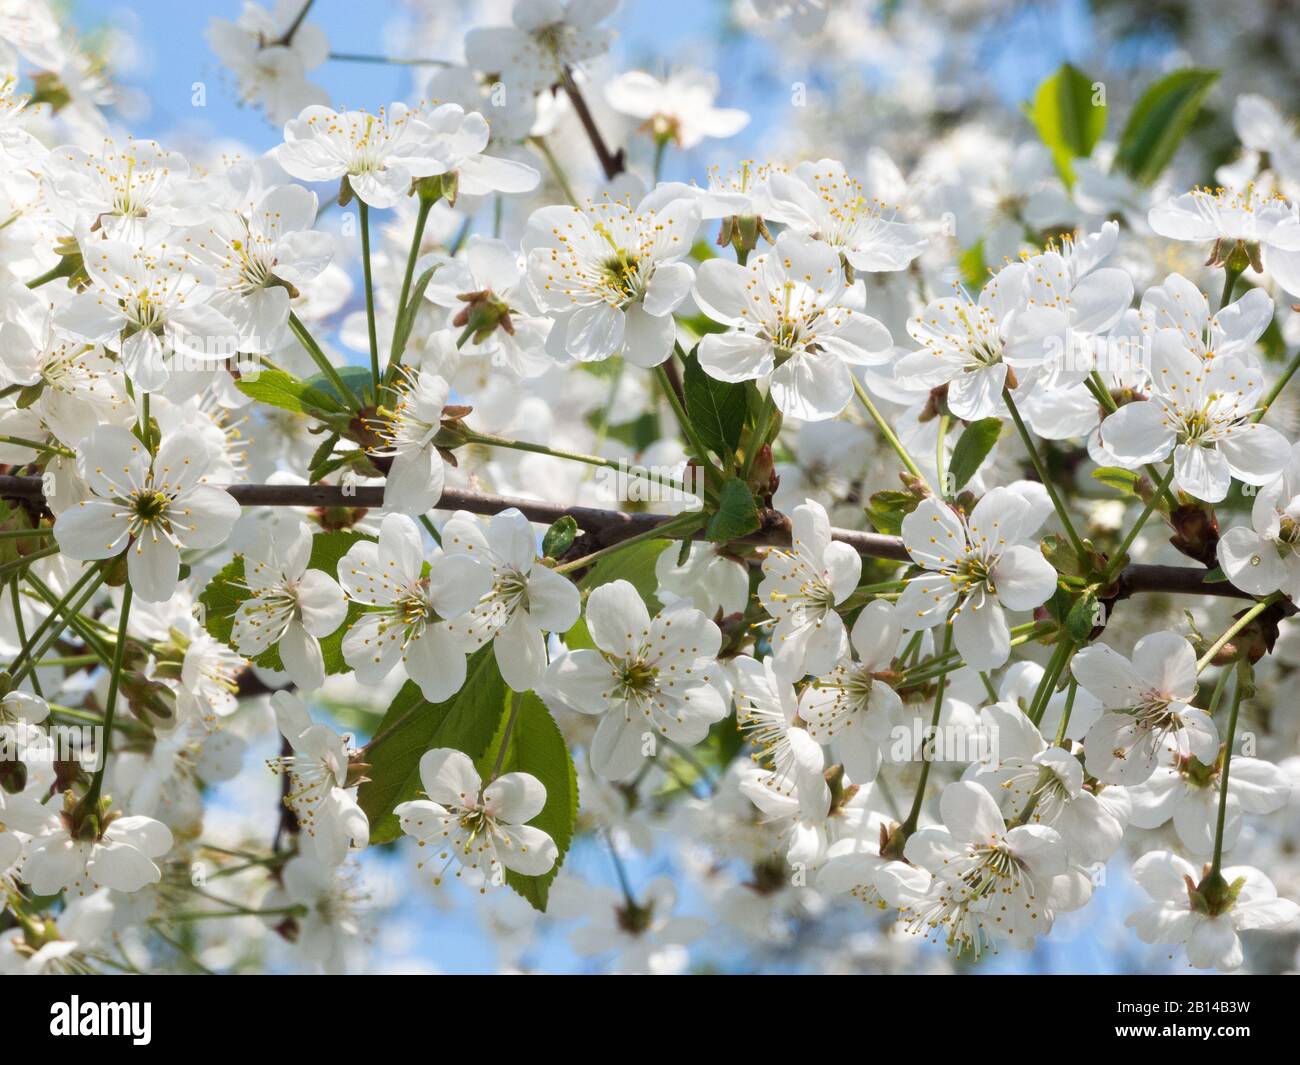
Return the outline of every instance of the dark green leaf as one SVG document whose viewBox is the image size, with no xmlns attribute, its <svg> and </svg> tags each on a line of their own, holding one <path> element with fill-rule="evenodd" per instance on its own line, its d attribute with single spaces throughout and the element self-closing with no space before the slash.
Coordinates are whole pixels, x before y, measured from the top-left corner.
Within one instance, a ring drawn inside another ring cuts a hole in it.
<svg viewBox="0 0 1300 1065">
<path fill-rule="evenodd" d="M 1071 639 L 1080 644 L 1085 642 L 1094 627 L 1102 623 L 1103 617 L 1103 608 L 1099 601 L 1090 593 L 1080 597 L 1073 605 L 1066 616 L 1065 627 Z"/>
<path fill-rule="evenodd" d="M 1206 96 L 1218 77 L 1216 70 L 1189 68 L 1172 72 L 1148 88 L 1136 104 L 1121 135 L 1114 166 L 1142 184 L 1152 184 L 1171 160 L 1179 144 L 1199 112 Z"/>
<path fill-rule="evenodd" d="M 761 526 L 761 520 L 750 488 L 738 478 L 731 478 L 723 483 L 719 495 L 718 510 L 709 521 L 705 533 L 707 539 L 714 542 L 723 543 L 745 536 L 758 530 Z"/>
<path fill-rule="evenodd" d="M 430 749 L 445 747 L 461 750 L 477 762 L 492 743 L 508 701 L 509 692 L 500 675 L 491 644 L 477 650 L 468 660 L 466 681 L 456 695 L 441 703 L 428 703 L 415 683 L 409 680 L 396 695 L 367 750 L 368 778 L 359 788 L 358 801 L 370 821 L 372 844 L 391 842 L 401 834 L 398 820 L 392 811 L 397 804 L 417 798 L 421 790 L 418 761 Z"/>
<path fill-rule="evenodd" d="M 878 532 L 888 535 L 900 535 L 902 519 L 915 509 L 919 501 L 918 497 L 911 493 L 897 490 L 882 490 L 872 495 L 866 508 L 867 517 Z"/>
<path fill-rule="evenodd" d="M 747 403 L 744 384 L 719 381 L 709 376 L 700 365 L 697 356 L 692 352 L 684 361 L 683 385 L 686 409 L 692 423 L 706 445 L 728 463 L 733 459 L 744 427 Z"/>
<path fill-rule="evenodd" d="M 358 366 L 345 366 L 337 369 L 337 374 L 347 388 L 364 402 L 373 401 L 373 390 L 371 374 L 369 368 Z M 303 383 L 311 392 L 313 396 L 326 396 L 336 410 L 346 410 L 352 402 L 352 397 L 342 395 L 331 380 L 323 374 L 317 374 L 308 378 Z"/>
<path fill-rule="evenodd" d="M 997 418 L 988 418 L 971 423 L 962 433 L 953 449 L 948 471 L 950 481 L 949 492 L 954 493 L 962 488 L 975 474 L 997 442 L 1002 428 L 1002 422 Z"/>
<path fill-rule="evenodd" d="M 575 519 L 570 515 L 563 515 L 552 524 L 544 535 L 542 543 L 543 555 L 550 558 L 560 558 L 571 547 L 577 535 L 578 527 Z"/>
<path fill-rule="evenodd" d="M 547 797 L 545 807 L 529 824 L 546 832 L 556 843 L 559 853 L 555 866 L 548 873 L 538 876 L 527 876 L 510 871 L 506 871 L 506 882 L 536 909 L 545 913 L 550 885 L 559 871 L 572 840 L 578 809 L 578 787 L 576 770 L 565 740 L 547 708 L 533 692 L 513 696 L 520 702 L 501 766 L 501 773 L 526 772 L 537 778 L 546 787 Z M 481 777 L 486 782 L 495 766 L 509 716 L 502 714 L 500 725 L 488 749 L 477 761 Z"/>
</svg>

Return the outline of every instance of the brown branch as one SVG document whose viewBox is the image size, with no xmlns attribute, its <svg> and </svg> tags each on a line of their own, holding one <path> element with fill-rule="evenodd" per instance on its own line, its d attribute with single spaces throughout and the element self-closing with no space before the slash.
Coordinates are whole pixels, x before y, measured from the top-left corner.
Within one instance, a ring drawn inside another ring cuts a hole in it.
<svg viewBox="0 0 1300 1065">
<path fill-rule="evenodd" d="M 572 71 L 566 67 L 562 73 L 561 83 L 572 104 L 577 115 L 598 158 L 607 181 L 611 181 L 625 170 L 625 162 L 623 148 L 611 153 L 597 125 L 585 99 L 573 78 Z"/>
<path fill-rule="evenodd" d="M 489 516 L 513 506 L 535 523 L 550 524 L 564 516 L 571 516 L 597 546 L 609 545 L 669 522 L 674 516 L 644 512 L 625 512 L 559 504 L 445 488 L 436 510 L 461 510 Z M 293 506 L 307 508 L 347 507 L 377 509 L 383 506 L 383 485 L 357 485 L 237 484 L 225 488 L 242 506 Z M 1226 581 L 1206 582 L 1206 568 L 1140 564 L 1129 564 L 1118 577 L 1119 599 L 1142 593 L 1196 594 L 1249 600 L 1254 598 Z M 864 556 L 900 562 L 911 561 L 900 537 L 838 528 L 832 530 L 833 539 L 848 544 Z M 789 517 L 772 510 L 763 512 L 763 527 L 743 541 L 758 545 L 789 546 L 791 531 Z M 0 498 L 31 502 L 43 501 L 41 477 L 0 475 Z"/>
</svg>

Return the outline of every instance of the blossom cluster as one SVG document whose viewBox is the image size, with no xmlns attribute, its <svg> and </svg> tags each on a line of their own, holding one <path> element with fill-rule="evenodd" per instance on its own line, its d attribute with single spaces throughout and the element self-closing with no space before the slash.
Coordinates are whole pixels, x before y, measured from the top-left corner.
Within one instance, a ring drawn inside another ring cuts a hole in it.
<svg viewBox="0 0 1300 1065">
<path fill-rule="evenodd" d="M 1300 149 L 1275 105 L 1243 94 L 1232 109 L 1239 158 L 1204 186 L 1191 165 L 1055 141 L 1045 121 L 976 177 L 955 164 L 956 141 L 901 168 L 882 150 L 802 153 L 661 181 L 663 161 L 739 135 L 750 121 L 705 71 L 601 73 L 615 0 L 528 0 L 492 24 L 439 32 L 450 62 L 423 67 L 412 99 L 341 110 L 316 80 L 332 53 L 307 4 L 246 5 L 237 23 L 214 18 L 208 39 L 239 93 L 281 131 L 270 151 L 240 159 L 130 136 L 75 90 L 77 57 L 43 0 L 0 13 L 0 834 L 0 971 L 45 972 L 194 963 L 172 932 L 220 966 L 253 969 L 275 950 L 332 971 L 355 965 L 379 910 L 371 850 L 401 848 L 413 891 L 463 883 L 504 924 L 573 919 L 572 949 L 629 971 L 680 971 L 711 923 L 678 909 L 672 882 L 630 882 L 624 858 L 671 842 L 731 927 L 760 943 L 780 942 L 795 920 L 845 912 L 903 952 L 908 931 L 968 958 L 1031 945 L 1128 867 L 1141 893 L 1128 922 L 1142 942 L 1174 945 L 1198 969 L 1243 965 L 1243 931 L 1300 929 L 1293 804 L 1300 725 L 1273 694 L 1297 667 L 1290 619 L 1300 596 L 1300 458 L 1288 385 L 1300 361 Z M 831 4 L 754 2 L 745 16 L 819 33 Z M 609 847 L 621 882 L 614 893 L 562 867 L 573 846 Z M 614 470 L 673 491 L 647 509 L 596 475 Z M 94 742 L 69 758 L 69 732 L 88 725 Z M 206 930 L 238 915 L 233 947 Z M 601 131 L 626 128 L 631 165 Z M 263 804 L 233 817 L 234 792 Z M 1052 92 L 1078 91 L 1067 65 Z"/>
</svg>

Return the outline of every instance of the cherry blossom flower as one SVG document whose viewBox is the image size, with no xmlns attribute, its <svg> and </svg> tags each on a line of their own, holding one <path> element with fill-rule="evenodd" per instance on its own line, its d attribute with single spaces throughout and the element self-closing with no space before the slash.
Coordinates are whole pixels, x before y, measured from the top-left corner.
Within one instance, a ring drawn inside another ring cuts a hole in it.
<svg viewBox="0 0 1300 1065">
<path fill-rule="evenodd" d="M 237 651 L 254 658 L 273 646 L 277 646 L 284 667 L 298 688 L 311 692 L 325 682 L 325 663 L 319 640 L 336 632 L 346 616 L 347 607 L 341 587 L 326 573 L 309 567 L 313 541 L 312 529 L 303 522 L 287 521 L 267 529 L 256 546 L 245 555 L 244 580 L 252 595 L 237 608 L 230 637 Z"/>
<path fill-rule="evenodd" d="M 860 182 L 850 177 L 842 163 L 828 159 L 802 163 L 790 173 L 774 170 L 768 174 L 763 199 L 763 215 L 766 220 L 783 223 L 836 249 L 853 269 L 871 272 L 903 271 L 927 245 L 919 230 L 896 217 L 897 209 L 869 195 Z"/>
<path fill-rule="evenodd" d="M 89 434 L 77 452 L 77 467 L 92 495 L 60 512 L 53 531 L 63 553 L 76 560 L 108 559 L 126 551 L 129 578 L 137 597 L 147 602 L 162 602 L 173 596 L 179 579 L 180 549 L 215 548 L 225 541 L 239 515 L 239 507 L 227 492 L 201 482 L 209 463 L 207 451 L 193 440 L 179 435 L 166 439 L 153 457 L 132 433 L 117 426 L 101 425 Z"/>
<path fill-rule="evenodd" d="M 1146 781 L 1128 788 L 1132 801 L 1132 822 L 1137 828 L 1154 829 L 1171 820 L 1181 843 L 1191 855 L 1209 857 L 1214 851 L 1221 794 L 1221 760 L 1209 766 L 1189 756 L 1170 766 L 1159 766 Z M 1231 848 L 1240 836 L 1243 813 L 1263 815 L 1275 812 L 1285 806 L 1293 788 L 1281 768 L 1263 760 L 1235 754 L 1231 760 L 1222 842 L 1224 849 Z"/>
<path fill-rule="evenodd" d="M 691 267 L 680 260 L 686 256 L 700 221 L 700 207 L 692 198 L 663 201 L 653 193 L 634 208 L 629 203 L 612 200 L 590 204 L 584 209 L 562 206 L 543 207 L 531 215 L 523 242 L 529 282 L 541 308 L 549 313 L 554 323 L 548 337 L 547 352 L 558 361 L 597 362 L 619 354 L 637 366 L 654 367 L 670 356 L 675 338 L 673 313 L 689 293 L 694 277 Z"/>
<path fill-rule="evenodd" d="M 1222 878 L 1231 886 L 1232 896 L 1227 909 L 1211 914 L 1192 895 L 1199 883 L 1195 868 L 1186 860 L 1168 851 L 1151 851 L 1134 862 L 1133 876 L 1151 898 L 1151 903 L 1132 913 L 1126 922 L 1144 942 L 1183 945 L 1190 965 L 1196 968 L 1230 971 L 1240 967 L 1244 959 L 1239 932 L 1249 930 L 1286 930 L 1300 924 L 1300 906 L 1287 899 L 1279 898 L 1272 882 L 1258 870 L 1246 865 L 1222 869 Z"/>
<path fill-rule="evenodd" d="M 612 41 L 612 31 L 599 25 L 617 9 L 619 0 L 516 0 L 512 8 L 512 25 L 474 28 L 465 36 L 465 54 L 470 65 L 479 70 L 501 72 L 511 84 L 528 93 L 535 94 L 559 81 L 566 68 L 577 66 L 604 53 Z"/>
<path fill-rule="evenodd" d="M 270 122 L 283 123 L 297 115 L 307 106 L 329 104 L 329 94 L 325 89 L 308 81 L 305 74 L 323 64 L 329 56 L 329 42 L 323 29 L 311 21 L 294 22 L 302 8 L 296 0 L 278 0 L 272 10 L 246 0 L 237 21 L 214 18 L 209 21 L 206 39 L 220 60 L 234 72 L 242 101 L 262 106 Z"/>
<path fill-rule="evenodd" d="M 450 619 L 462 619 L 490 590 L 493 574 L 488 560 L 436 548 L 427 557 L 418 526 L 403 513 L 385 516 L 377 543 L 364 539 L 354 544 L 338 563 L 338 578 L 349 599 L 370 608 L 350 626 L 343 640 L 343 658 L 364 682 L 375 683 L 390 673 L 399 660 L 430 702 L 440 702 L 459 690 L 465 682 L 469 619 L 454 625 Z"/>
<path fill-rule="evenodd" d="M 392 207 L 409 194 L 412 180 L 444 172 L 445 166 L 439 155 L 439 137 L 421 112 L 409 110 L 403 103 L 396 103 L 373 114 L 363 111 L 338 112 L 321 105 L 308 106 L 284 127 L 284 142 L 272 150 L 277 163 L 291 176 L 312 182 L 346 179 L 350 188 L 362 202 L 373 208 Z"/>
<path fill-rule="evenodd" d="M 884 675 L 890 672 L 902 629 L 894 606 L 877 600 L 863 607 L 851 630 L 851 643 L 859 658 L 841 660 L 832 671 L 816 679 L 805 693 L 799 715 L 806 721 L 809 734 L 821 745 L 829 746 L 854 782 L 867 783 L 875 780 L 884 757 L 896 713 L 901 709 L 901 700 Z"/>
<path fill-rule="evenodd" d="M 1255 345 L 1273 319 L 1273 300 L 1262 289 L 1252 288 L 1211 316 L 1207 298 L 1198 287 L 1177 273 L 1168 275 L 1160 285 L 1148 288 L 1142 297 L 1140 313 L 1144 328 L 1153 332 L 1165 329 L 1177 330 L 1181 337 L 1183 345 L 1202 359 L 1207 361 L 1222 355 L 1233 357 L 1254 369 L 1259 365 Z"/>
<path fill-rule="evenodd" d="M 120 146 L 110 139 L 92 152 L 71 145 L 55 150 L 44 167 L 58 208 L 77 220 L 81 230 L 75 234 L 83 245 L 94 235 L 136 246 L 148 246 L 172 224 L 183 220 L 185 180 L 190 168 L 182 154 L 165 150 L 154 140 L 130 140 Z"/>
<path fill-rule="evenodd" d="M 161 872 L 156 862 L 173 847 L 172 833 L 164 824 L 149 817 L 120 815 L 115 811 L 101 818 L 99 833 L 88 840 L 79 833 L 73 836 L 71 815 L 50 814 L 48 823 L 31 842 L 22 869 L 22 877 L 38 895 L 53 895 L 64 889 L 77 896 L 89 895 L 96 886 L 131 894 L 161 880 Z"/>
<path fill-rule="evenodd" d="M 848 640 L 842 619 L 834 608 L 853 592 L 861 572 L 861 558 L 851 546 L 832 540 L 830 522 L 822 505 L 809 499 L 793 511 L 791 551 L 771 550 L 763 561 L 763 579 L 757 591 L 760 602 L 776 622 L 772 635 L 774 666 L 780 675 L 793 679 L 809 673 L 820 674 L 829 671 L 848 651 Z"/>
<path fill-rule="evenodd" d="M 1136 467 L 1173 456 L 1175 487 L 1209 503 L 1225 499 L 1233 476 L 1247 484 L 1264 485 L 1279 474 L 1290 456 L 1287 441 L 1277 430 L 1250 420 L 1265 383 L 1263 376 L 1230 356 L 1219 356 L 1206 364 L 1185 347 L 1175 330 L 1161 330 L 1152 345 L 1151 398 L 1125 405 L 1101 423 L 1101 443 L 1123 465 Z"/>
<path fill-rule="evenodd" d="M 448 556 L 471 558 L 490 573 L 491 587 L 461 616 L 448 626 L 449 631 L 468 639 L 472 648 L 492 639 L 494 653 L 503 678 L 512 689 L 523 692 L 539 685 L 547 666 L 545 632 L 565 632 L 576 623 L 581 612 L 581 597 L 573 583 L 537 560 L 536 536 L 528 520 L 515 508 L 507 508 L 491 518 L 486 527 L 467 512 L 457 511 L 442 529 L 443 544 Z"/>
<path fill-rule="evenodd" d="M 782 234 L 771 253 L 757 256 L 744 267 L 719 258 L 706 261 L 700 268 L 694 291 L 695 300 L 708 316 L 736 331 L 704 335 L 698 351 L 701 366 L 713 377 L 729 382 L 770 378 L 770 393 L 778 408 L 787 415 L 810 420 L 829 419 L 842 411 L 854 394 L 852 365 L 882 365 L 892 354 L 892 338 L 881 322 L 841 304 L 846 286 L 838 252 L 828 245 L 806 237 Z"/>
<path fill-rule="evenodd" d="M 1202 244 L 1213 242 L 1212 260 L 1216 265 L 1225 262 L 1236 248 L 1242 248 L 1256 269 L 1273 273 L 1272 260 L 1280 252 L 1283 264 L 1300 261 L 1300 222 L 1292 204 L 1280 195 L 1266 193 L 1250 184 L 1243 189 L 1218 189 L 1198 188 L 1152 207 L 1147 220 L 1156 233 L 1170 239 Z"/>
<path fill-rule="evenodd" d="M 1012 323 L 1024 304 L 1028 266 L 1017 262 L 1004 267 L 982 288 L 977 302 L 963 294 L 930 301 L 920 315 L 909 319 L 907 327 L 911 338 L 924 347 L 901 358 L 894 369 L 897 380 L 918 388 L 948 386 L 947 403 L 953 414 L 967 421 L 989 417 L 1002 410 L 1002 391 L 1007 382 L 1008 364 L 1005 360 Z"/>
<path fill-rule="evenodd" d="M 977 766 L 973 779 L 987 787 L 995 799 L 1006 798 L 1005 810 L 1015 816 L 1028 809 L 1030 822 L 1051 827 L 1059 833 L 1072 859 L 1083 863 L 1106 862 L 1119 847 L 1133 807 L 1130 790 L 1115 786 L 1087 789 L 1082 764 L 1068 749 L 1048 744 L 1040 732 L 1018 707 L 1000 701 L 981 709 L 981 730 L 990 740 L 987 757 Z"/>
<path fill-rule="evenodd" d="M 393 388 L 396 398 L 391 409 L 383 409 L 372 427 L 382 443 L 375 450 L 376 455 L 393 460 L 386 475 L 384 499 L 386 508 L 414 516 L 424 514 L 441 499 L 445 477 L 444 461 L 433 441 L 441 429 L 442 415 L 450 394 L 450 386 L 441 376 L 422 370 L 412 372 L 404 368 Z"/>
<path fill-rule="evenodd" d="M 196 260 L 214 271 L 216 291 L 211 302 L 238 329 L 241 351 L 274 352 L 286 333 L 292 295 L 317 277 L 328 266 L 333 254 L 333 241 L 327 234 L 313 230 L 317 210 L 316 194 L 295 185 L 278 185 L 267 190 L 246 215 L 237 211 L 214 212 L 206 225 L 188 230 L 184 244 Z"/>
<path fill-rule="evenodd" d="M 1027 543 L 1042 521 L 1045 513 L 1016 488 L 994 488 L 978 502 L 967 518 L 932 497 L 926 498 L 902 521 L 903 542 L 915 563 L 928 571 L 909 580 L 897 604 L 900 623 L 905 631 L 931 628 L 951 620 L 954 643 L 966 663 L 980 670 L 1003 665 L 1010 652 L 1010 635 L 1003 609 L 1028 610 L 1045 602 L 1055 591 L 1058 574 L 1037 549 Z"/>
<path fill-rule="evenodd" d="M 295 816 L 309 853 L 324 865 L 333 867 L 343 862 L 350 851 L 367 847 L 370 833 L 367 816 L 357 803 L 349 776 L 349 737 L 339 734 L 327 725 L 314 723 L 306 706 L 300 698 L 288 691 L 278 691 L 271 697 L 277 725 L 292 752 L 267 762 L 274 772 L 288 774 L 289 786 L 283 802 Z"/>
<path fill-rule="evenodd" d="M 394 809 L 404 833 L 414 838 L 424 855 L 416 866 L 420 871 L 433 864 L 433 882 L 440 885 L 448 867 L 457 864 L 456 877 L 468 870 L 481 891 L 502 884 L 507 870 L 527 876 L 539 876 L 549 871 L 558 859 L 558 851 L 550 834 L 527 823 L 543 811 L 547 797 L 546 789 L 537 778 L 528 773 L 514 772 L 497 777 L 485 786 L 471 759 L 457 749 L 437 748 L 426 752 L 420 759 L 419 772 L 425 798 L 401 803 Z"/>
<path fill-rule="evenodd" d="M 658 141 L 670 141 L 685 150 L 695 147 L 707 138 L 728 138 L 740 132 L 749 122 L 749 115 L 741 110 L 713 106 L 720 90 L 716 75 L 700 71 L 680 70 L 672 72 L 664 81 L 642 71 L 628 71 L 604 86 L 606 99 L 615 110 L 643 122 L 643 129 Z"/>
<path fill-rule="evenodd" d="M 1289 460 L 1279 476 L 1259 490 L 1252 505 L 1250 525 L 1236 525 L 1224 532 L 1216 545 L 1217 559 L 1225 574 L 1234 585 L 1254 595 L 1266 595 L 1279 590 L 1294 598 L 1300 594 L 1300 491 L 1300 446 L 1291 445 Z"/>
<path fill-rule="evenodd" d="M 1143 637 L 1134 647 L 1132 661 L 1103 644 L 1092 644 L 1076 653 L 1071 662 L 1071 671 L 1080 684 L 1100 700 L 1106 710 L 1085 736 L 1085 763 L 1089 772 L 1105 783 L 1135 785 L 1149 779 L 1161 759 L 1193 755 L 1205 763 L 1212 763 L 1218 751 L 1218 732 L 1206 711 L 1189 705 L 1197 688 L 1196 654 L 1187 640 L 1173 632 L 1158 632 Z"/>
<path fill-rule="evenodd" d="M 209 302 L 214 294 L 212 273 L 192 258 L 161 243 L 157 254 L 118 240 L 105 239 L 85 251 L 85 267 L 93 286 L 66 303 L 55 315 L 54 325 L 92 344 L 101 344 L 120 354 L 126 374 L 137 387 L 149 393 L 164 387 L 170 375 L 169 359 L 179 356 L 205 367 L 230 357 L 237 351 L 238 334 L 234 324 Z"/>
<path fill-rule="evenodd" d="M 550 369 L 553 364 L 546 354 L 546 338 L 551 326 L 550 320 L 540 315 L 526 286 L 519 255 L 502 241 L 473 234 L 467 242 L 463 259 L 437 254 L 422 259 L 416 267 L 420 272 L 437 267 L 425 290 L 425 298 L 444 309 L 457 311 L 450 324 L 468 337 L 459 350 L 465 355 L 487 355 L 495 366 L 504 366 L 523 377 L 534 377 Z"/>
<path fill-rule="evenodd" d="M 0 321 L 0 349 L 5 353 L 0 375 L 3 387 L 18 385 L 35 394 L 28 408 L 60 441 L 75 447 L 98 423 L 128 423 L 134 414 L 112 360 L 102 347 L 73 341 L 54 327 L 52 309 L 31 292 L 16 287 L 4 293 L 7 308 L 5 321 Z"/>
<path fill-rule="evenodd" d="M 985 948 L 1004 939 L 1021 948 L 1032 945 L 1034 937 L 1047 931 L 1054 920 L 1051 905 L 1053 881 L 1066 873 L 1066 850 L 1060 835 L 1052 828 L 1031 823 L 1008 828 L 993 798 L 977 783 L 960 781 L 946 786 L 941 797 L 942 826 L 921 828 L 908 839 L 904 853 L 912 868 L 894 862 L 882 868 L 878 876 L 879 889 L 887 901 L 902 910 L 902 919 L 914 933 L 942 938 L 955 951 L 979 956 Z"/>
<path fill-rule="evenodd" d="M 593 769 L 601 776 L 619 781 L 636 771 L 661 735 L 678 744 L 693 745 L 703 740 L 711 724 L 726 716 L 726 704 L 712 680 L 721 635 L 716 625 L 696 609 L 680 606 L 665 610 L 652 620 L 643 600 L 628 581 L 617 580 L 592 590 L 586 604 L 586 623 L 594 648 L 569 650 L 550 663 L 545 680 L 546 693 L 571 710 L 602 716 L 589 749 Z"/>
<path fill-rule="evenodd" d="M 747 566 L 717 546 L 697 541 L 693 543 L 684 562 L 680 560 L 681 548 L 675 544 L 665 549 L 656 559 L 655 576 L 658 583 L 656 596 L 666 607 L 678 602 L 685 602 L 711 617 L 720 612 L 724 615 L 742 612 L 749 596 L 749 575 Z"/>
</svg>

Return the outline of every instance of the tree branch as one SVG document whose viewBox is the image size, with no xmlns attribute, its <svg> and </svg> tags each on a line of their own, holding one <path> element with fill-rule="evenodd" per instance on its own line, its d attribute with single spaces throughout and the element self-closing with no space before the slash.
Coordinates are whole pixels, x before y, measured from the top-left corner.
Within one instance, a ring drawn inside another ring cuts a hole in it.
<svg viewBox="0 0 1300 1065">
<path fill-rule="evenodd" d="M 672 521 L 676 515 L 617 511 L 560 504 L 446 488 L 435 510 L 461 510 L 489 516 L 513 506 L 535 523 L 550 524 L 564 516 L 572 516 L 587 536 L 587 550 L 616 543 Z M 241 506 L 291 506 L 307 508 L 346 507 L 377 509 L 383 507 L 383 485 L 236 484 L 225 488 Z M 1206 568 L 1143 564 L 1130 564 L 1118 575 L 1119 599 L 1142 593 L 1196 594 L 1250 600 L 1255 598 L 1225 581 L 1206 582 Z M 833 539 L 848 544 L 864 556 L 900 562 L 911 561 L 900 537 L 836 528 L 832 530 Z M 775 510 L 762 511 L 762 529 L 741 540 L 754 545 L 789 546 L 791 533 L 790 519 Z M 0 475 L 0 498 L 39 503 L 43 501 L 41 477 Z"/>
</svg>

